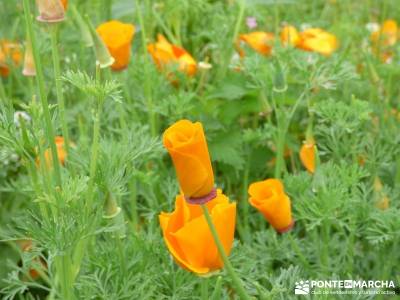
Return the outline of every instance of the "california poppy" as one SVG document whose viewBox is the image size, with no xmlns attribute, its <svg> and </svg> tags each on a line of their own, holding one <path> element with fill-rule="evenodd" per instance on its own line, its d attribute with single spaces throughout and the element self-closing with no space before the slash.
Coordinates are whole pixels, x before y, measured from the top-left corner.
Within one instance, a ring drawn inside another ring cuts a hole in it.
<svg viewBox="0 0 400 300">
<path fill-rule="evenodd" d="M 131 54 L 131 44 L 135 31 L 135 27 L 131 24 L 126 24 L 119 21 L 113 20 L 102 24 L 97 28 L 97 32 L 100 36 L 106 45 L 111 55 L 115 60 L 111 67 L 114 70 L 121 70 L 127 67 L 129 63 Z"/>
<path fill-rule="evenodd" d="M 247 34 L 242 34 L 239 36 L 238 45 L 237 43 L 238 52 L 242 58 L 245 54 L 243 50 L 240 45 L 240 41 L 245 43 L 254 50 L 261 54 L 266 56 L 271 54 L 274 40 L 274 34 L 269 32 L 265 32 L 257 31 L 256 32 L 252 32 Z"/>
<path fill-rule="evenodd" d="M 57 151 L 58 159 L 61 165 L 64 165 L 67 154 L 65 147 L 64 138 L 61 136 L 56 136 L 55 138 L 55 142 Z M 52 156 L 51 149 L 46 149 L 44 152 L 44 157 L 46 162 L 46 166 L 48 167 L 52 166 Z M 38 157 L 37 161 L 37 165 L 41 164 L 40 163 L 40 159 Z M 70 146 L 73 146 L 72 142 Z"/>
<path fill-rule="evenodd" d="M 288 231 L 294 226 L 294 221 L 291 214 L 291 202 L 289 197 L 285 194 L 283 185 L 279 179 L 268 179 L 267 180 L 256 182 L 251 184 L 248 189 L 248 193 L 250 194 L 249 203 L 263 214 L 265 218 L 280 234 Z"/>
<path fill-rule="evenodd" d="M 6 40 L 2 40 L 1 42 L 0 40 L 0 72 L 1 76 L 5 77 L 9 75 L 10 71 L 10 62 L 11 62 L 16 66 L 17 66 L 21 63 L 22 57 L 21 47 L 19 43 L 11 42 Z"/>
<path fill-rule="evenodd" d="M 188 120 L 180 120 L 164 131 L 163 138 L 163 143 L 171 156 L 177 175 L 181 189 L 186 197 L 191 198 L 200 198 L 205 196 L 214 190 L 214 177 L 207 144 L 202 124 L 199 122 L 193 123 Z"/>
<path fill-rule="evenodd" d="M 314 173 L 315 171 L 315 143 L 313 139 L 308 139 L 310 140 L 305 141 L 302 146 L 300 150 L 300 159 L 303 165 L 310 173 Z"/>
<path fill-rule="evenodd" d="M 379 43 L 380 43 L 384 46 L 392 46 L 397 42 L 399 31 L 396 21 L 392 20 L 387 20 L 382 24 L 381 28 L 371 33 L 371 40 L 375 45 Z"/>
<path fill-rule="evenodd" d="M 163 70 L 169 66 L 177 65 L 179 71 L 183 72 L 190 76 L 194 75 L 197 70 L 197 66 L 196 62 L 192 56 L 183 48 L 177 46 L 170 43 L 163 35 L 159 34 L 157 37 L 157 42 L 147 46 L 147 49 L 159 69 Z"/>
<path fill-rule="evenodd" d="M 298 48 L 308 51 L 316 52 L 325 55 L 329 55 L 333 53 L 338 47 L 338 42 L 336 36 L 330 33 L 319 28 L 310 28 L 300 33 L 300 39 L 297 45 Z"/>
<path fill-rule="evenodd" d="M 290 45 L 291 46 L 295 46 L 299 43 L 300 39 L 300 36 L 297 30 L 294 26 L 288 25 L 287 25 L 283 27 L 280 33 L 280 37 L 281 41 L 284 46 Z"/>
<path fill-rule="evenodd" d="M 65 9 L 66 5 L 60 0 L 38 0 L 36 1 L 38 8 L 39 12 L 39 16 L 37 18 L 38 21 L 50 23 L 54 23 L 63 21 L 65 18 Z"/>
<path fill-rule="evenodd" d="M 394 50 L 389 48 L 396 44 L 400 32 L 397 25 L 396 21 L 392 20 L 387 20 L 382 24 L 381 28 L 371 33 L 371 37 L 372 45 L 372 49 L 375 54 L 379 54 L 382 61 L 387 63 L 390 62 L 394 55 Z"/>
<path fill-rule="evenodd" d="M 175 209 L 172 213 L 163 212 L 159 215 L 159 219 L 165 243 L 175 260 L 181 267 L 198 274 L 205 274 L 223 268 L 223 263 L 204 215 L 200 206 L 187 203 L 183 194 L 176 196 Z M 230 203 L 228 198 L 218 189 L 217 197 L 205 204 L 210 212 L 211 218 L 215 227 L 226 254 L 229 255 L 233 244 L 236 215 L 236 203 Z"/>
</svg>

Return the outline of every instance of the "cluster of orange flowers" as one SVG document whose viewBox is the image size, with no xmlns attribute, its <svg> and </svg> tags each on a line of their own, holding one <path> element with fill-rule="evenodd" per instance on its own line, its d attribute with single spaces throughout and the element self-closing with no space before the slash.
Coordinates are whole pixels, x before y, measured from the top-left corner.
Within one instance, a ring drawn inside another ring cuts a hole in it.
<svg viewBox="0 0 400 300">
<path fill-rule="evenodd" d="M 338 47 L 338 42 L 336 36 L 319 28 L 309 28 L 299 33 L 295 26 L 287 25 L 282 28 L 280 35 L 280 39 L 283 46 L 289 46 L 296 47 L 302 50 L 316 52 L 325 55 L 331 55 Z M 243 50 L 240 46 L 240 42 L 244 42 L 250 47 L 259 53 L 266 56 L 271 54 L 275 40 L 275 35 L 270 32 L 258 31 L 240 35 L 237 46 L 238 51 L 241 57 L 245 55 Z"/>
<path fill-rule="evenodd" d="M 221 268 L 223 263 L 219 255 L 218 250 L 199 204 L 205 204 L 211 213 L 211 217 L 227 256 L 230 253 L 234 237 L 236 213 L 236 203 L 230 203 L 228 197 L 224 195 L 220 189 L 216 190 L 214 186 L 214 176 L 205 136 L 201 122 L 193 123 L 187 120 L 181 120 L 174 124 L 165 131 L 163 137 L 163 143 L 170 155 L 174 164 L 181 190 L 181 194 L 176 197 L 175 210 L 170 213 L 162 212 L 159 217 L 161 227 L 166 245 L 177 263 L 184 268 L 198 274 L 205 274 Z M 263 181 L 250 184 L 249 191 L 250 197 L 249 201 L 251 205 L 258 209 L 276 230 L 281 233 L 288 231 L 293 227 L 294 222 L 292 218 L 290 199 L 285 193 L 282 183 L 276 179 L 270 179 Z"/>
</svg>

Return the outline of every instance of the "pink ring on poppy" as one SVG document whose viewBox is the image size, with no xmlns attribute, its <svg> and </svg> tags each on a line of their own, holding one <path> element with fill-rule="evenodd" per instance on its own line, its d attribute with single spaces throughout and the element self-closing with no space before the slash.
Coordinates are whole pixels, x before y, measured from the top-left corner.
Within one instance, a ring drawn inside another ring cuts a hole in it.
<svg viewBox="0 0 400 300">
<path fill-rule="evenodd" d="M 37 21 L 45 23 L 54 23 L 61 22 L 65 20 L 65 17 L 63 16 L 51 18 L 47 18 L 40 15 L 36 17 Z"/>
<path fill-rule="evenodd" d="M 185 200 L 190 204 L 201 205 L 206 203 L 216 198 L 217 196 L 217 192 L 216 188 L 213 188 L 210 193 L 202 197 L 186 197 L 185 195 Z"/>
<path fill-rule="evenodd" d="M 276 230 L 279 234 L 283 234 L 288 232 L 293 228 L 295 224 L 295 220 L 291 220 L 293 221 L 286 227 L 281 229 L 276 229 Z"/>
</svg>

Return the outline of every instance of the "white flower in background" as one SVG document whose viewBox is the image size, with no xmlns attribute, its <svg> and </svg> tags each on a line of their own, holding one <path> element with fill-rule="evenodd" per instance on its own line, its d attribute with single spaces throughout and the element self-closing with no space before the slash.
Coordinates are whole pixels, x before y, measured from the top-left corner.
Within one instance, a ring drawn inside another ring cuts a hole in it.
<svg viewBox="0 0 400 300">
<path fill-rule="evenodd" d="M 375 32 L 379 30 L 380 29 L 380 25 L 378 23 L 374 22 L 370 22 L 366 24 L 366 28 L 369 32 L 373 33 L 371 32 Z"/>
<path fill-rule="evenodd" d="M 21 117 L 23 119 L 25 123 L 29 123 L 31 122 L 31 118 L 28 113 L 27 113 L 24 111 L 16 111 L 14 114 L 14 124 L 15 124 L 17 128 L 19 128 L 21 124 L 20 125 L 20 121 Z"/>
<path fill-rule="evenodd" d="M 210 64 L 206 62 L 200 61 L 198 64 L 199 69 L 206 70 L 208 70 L 212 68 L 212 64 Z"/>
</svg>

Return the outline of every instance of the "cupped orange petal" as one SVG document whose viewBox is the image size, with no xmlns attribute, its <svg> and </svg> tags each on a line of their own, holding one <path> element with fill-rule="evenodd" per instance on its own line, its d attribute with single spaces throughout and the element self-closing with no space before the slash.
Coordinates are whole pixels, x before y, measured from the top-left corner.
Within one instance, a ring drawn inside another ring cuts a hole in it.
<svg viewBox="0 0 400 300">
<path fill-rule="evenodd" d="M 277 179 L 269 179 L 253 183 L 249 187 L 248 192 L 250 196 L 249 201 L 250 204 L 261 212 L 267 221 L 279 232 L 283 232 L 288 230 L 292 227 L 294 222 L 291 213 L 291 203 L 289 197 L 284 192 L 283 184 Z"/>
<path fill-rule="evenodd" d="M 198 122 L 194 123 L 188 120 L 181 120 L 172 125 L 164 132 L 163 139 L 163 143 L 172 158 L 181 188 L 185 196 L 198 198 L 206 195 L 210 193 L 214 187 L 214 176 L 206 140 L 202 124 Z"/>
<path fill-rule="evenodd" d="M 316 52 L 327 56 L 333 53 L 338 47 L 338 42 L 336 36 L 319 28 L 310 28 L 300 33 L 300 39 L 297 45 L 298 48 L 308 51 Z"/>
<path fill-rule="evenodd" d="M 185 200 L 183 195 L 178 195 L 176 199 L 175 210 L 171 213 L 161 213 L 159 218 L 165 242 L 170 252 L 178 264 L 185 269 L 198 274 L 205 274 L 219 269 L 223 267 L 223 263 L 221 259 L 204 215 L 198 213 L 199 206 L 188 204 Z M 229 199 L 218 189 L 217 197 L 207 204 L 213 222 L 226 254 L 229 255 L 233 244 L 236 215 L 236 203 L 229 203 Z"/>
<path fill-rule="evenodd" d="M 300 39 L 300 36 L 297 30 L 294 26 L 288 25 L 287 25 L 283 27 L 280 34 L 281 41 L 284 46 L 290 45 L 291 46 L 295 46 L 299 43 Z"/>
<path fill-rule="evenodd" d="M 268 32 L 256 31 L 258 32 L 253 32 L 246 34 L 241 34 L 239 37 L 239 41 L 240 41 L 244 42 L 254 50 L 263 55 L 266 56 L 271 54 L 274 40 L 274 34 L 269 32 Z M 244 57 L 244 51 L 239 47 L 239 54 Z"/>
<path fill-rule="evenodd" d="M 315 143 L 312 141 L 308 141 L 304 142 L 300 150 L 300 159 L 303 165 L 310 173 L 314 173 L 315 171 Z"/>
<path fill-rule="evenodd" d="M 157 37 L 157 42 L 147 46 L 147 49 L 159 69 L 162 70 L 174 64 L 178 66 L 178 70 L 185 73 L 190 76 L 194 75 L 197 70 L 197 64 L 195 60 L 185 49 L 172 44 L 162 35 L 160 33 Z"/>
<path fill-rule="evenodd" d="M 134 36 L 135 31 L 135 27 L 131 24 L 126 24 L 115 20 L 113 20 L 102 24 L 97 28 L 97 32 L 106 45 L 111 55 L 115 60 L 111 67 L 114 70 L 120 70 L 125 69 L 128 65 L 130 60 L 131 54 L 131 43 Z"/>
<path fill-rule="evenodd" d="M 371 33 L 371 40 L 375 45 L 373 46 L 377 46 L 380 42 L 383 46 L 393 46 L 397 41 L 399 33 L 399 31 L 397 23 L 395 20 L 386 20 L 382 25 L 380 29 Z"/>
</svg>

